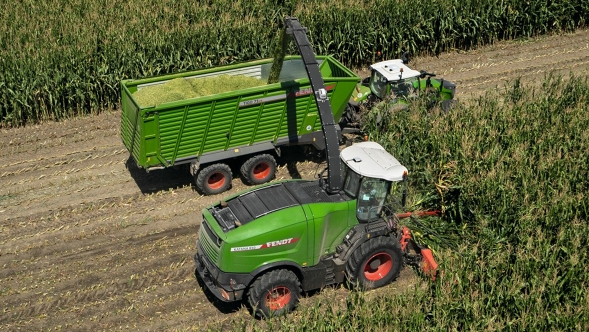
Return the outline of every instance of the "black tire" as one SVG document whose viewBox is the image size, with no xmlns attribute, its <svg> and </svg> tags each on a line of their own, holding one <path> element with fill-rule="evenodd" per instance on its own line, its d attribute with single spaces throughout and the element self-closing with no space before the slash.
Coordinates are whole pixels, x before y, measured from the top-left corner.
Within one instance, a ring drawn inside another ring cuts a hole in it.
<svg viewBox="0 0 589 332">
<path fill-rule="evenodd" d="M 425 99 L 427 108 L 430 109 L 436 106 L 439 102 L 440 98 L 440 94 L 438 90 L 432 87 L 428 88 L 426 88 L 423 95 Z"/>
<path fill-rule="evenodd" d="M 456 101 L 457 100 L 450 99 L 448 100 L 446 100 L 441 103 L 441 107 L 442 111 L 446 112 L 450 111 L 453 106 L 455 105 Z"/>
<path fill-rule="evenodd" d="M 344 128 L 351 127 L 351 125 L 358 124 L 360 121 L 360 111 L 358 106 L 355 106 L 349 103 L 345 107 L 344 111 L 341 116 L 338 124 L 339 124 L 341 128 Z"/>
<path fill-rule="evenodd" d="M 275 177 L 277 164 L 273 156 L 269 154 L 260 154 L 252 157 L 246 160 L 242 165 L 240 169 L 241 174 L 246 182 L 253 185 L 262 184 L 267 182 L 271 180 Z"/>
<path fill-rule="evenodd" d="M 227 190 L 231 187 L 232 174 L 229 166 L 225 164 L 220 163 L 214 164 L 200 170 L 197 175 L 196 182 L 197 190 L 204 195 L 211 195 L 218 194 Z"/>
<path fill-rule="evenodd" d="M 354 251 L 348 260 L 346 268 L 346 274 L 348 282 L 351 287 L 366 290 L 377 288 L 386 285 L 397 278 L 403 265 L 400 243 L 396 239 L 386 236 L 380 236 L 372 239 L 365 242 L 358 248 Z"/>
<path fill-rule="evenodd" d="M 301 291 L 300 283 L 296 275 L 290 270 L 281 269 L 268 272 L 257 278 L 248 290 L 248 302 L 252 309 L 254 316 L 264 318 L 281 315 L 291 312 L 298 304 Z"/>
</svg>

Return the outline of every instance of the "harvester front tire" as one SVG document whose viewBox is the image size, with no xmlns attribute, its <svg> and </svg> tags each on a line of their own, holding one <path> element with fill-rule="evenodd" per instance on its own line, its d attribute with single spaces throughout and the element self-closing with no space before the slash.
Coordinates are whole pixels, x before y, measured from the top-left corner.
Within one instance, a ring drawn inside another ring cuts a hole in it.
<svg viewBox="0 0 589 332">
<path fill-rule="evenodd" d="M 396 239 L 386 236 L 380 236 L 371 239 L 365 242 L 352 253 L 347 263 L 346 270 L 347 280 L 351 288 L 358 288 L 362 290 L 368 290 L 384 286 L 397 278 L 403 265 L 402 254 L 400 244 Z"/>
<path fill-rule="evenodd" d="M 198 172 L 196 179 L 197 190 L 204 195 L 212 195 L 221 193 L 227 190 L 231 187 L 232 173 L 230 168 L 228 165 L 221 163 L 216 164 L 204 168 Z"/>
<path fill-rule="evenodd" d="M 256 279 L 249 289 L 248 294 L 248 302 L 252 309 L 254 316 L 265 318 L 286 314 L 292 311 L 298 303 L 301 292 L 300 282 L 296 275 L 292 271 L 284 269 L 274 270 L 264 274 Z"/>
<path fill-rule="evenodd" d="M 256 185 L 265 183 L 271 180 L 275 177 L 277 164 L 273 156 L 269 154 L 260 154 L 252 157 L 246 160 L 242 165 L 240 169 L 241 174 L 246 182 L 252 185 Z"/>
</svg>

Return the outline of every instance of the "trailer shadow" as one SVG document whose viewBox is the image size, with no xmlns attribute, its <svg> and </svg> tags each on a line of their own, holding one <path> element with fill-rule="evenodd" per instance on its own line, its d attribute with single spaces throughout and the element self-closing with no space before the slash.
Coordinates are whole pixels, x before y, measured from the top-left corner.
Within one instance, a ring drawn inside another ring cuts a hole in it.
<svg viewBox="0 0 589 332">
<path fill-rule="evenodd" d="M 188 186 L 192 187 L 196 191 L 194 180 L 188 169 L 188 164 L 175 167 L 171 167 L 148 172 L 144 169 L 139 167 L 131 156 L 125 161 L 125 166 L 138 187 L 143 194 L 151 194 L 156 192 L 182 188 Z M 311 168 L 316 168 L 317 174 L 325 166 L 319 165 L 325 162 L 325 156 L 324 151 L 317 150 L 311 146 L 299 145 L 297 146 L 285 146 L 281 147 L 280 157 L 276 158 L 277 166 L 286 168 L 290 177 L 294 179 L 299 179 L 303 178 L 302 172 L 308 172 L 310 167 L 304 167 L 305 163 L 312 163 Z M 234 175 L 239 174 L 239 164 L 238 160 L 231 160 L 227 162 L 231 168 Z M 243 184 L 247 183 L 240 175 Z"/>
<path fill-rule="evenodd" d="M 176 168 L 172 167 L 148 172 L 144 169 L 138 167 L 131 156 L 126 161 L 125 165 L 131 176 L 143 194 L 149 194 L 172 189 L 176 189 L 188 186 L 194 187 L 194 181 L 188 170 L 183 167 Z"/>
<path fill-rule="evenodd" d="M 310 146 L 289 146 L 285 147 L 282 147 L 281 157 L 277 159 L 277 163 L 278 167 L 285 167 L 292 179 L 300 179 L 304 176 L 301 175 L 301 163 L 310 162 L 318 165 L 326 161 L 325 160 L 324 151 L 317 150 Z M 318 171 L 320 170 L 321 166 L 319 166 Z"/>
</svg>

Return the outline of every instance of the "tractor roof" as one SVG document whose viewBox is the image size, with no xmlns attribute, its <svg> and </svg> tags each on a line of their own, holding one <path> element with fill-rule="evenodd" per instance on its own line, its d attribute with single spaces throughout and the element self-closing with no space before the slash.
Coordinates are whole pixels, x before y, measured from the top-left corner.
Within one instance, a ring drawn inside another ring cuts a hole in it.
<svg viewBox="0 0 589 332">
<path fill-rule="evenodd" d="M 396 59 L 394 60 L 389 60 L 376 63 L 370 66 L 372 69 L 377 71 L 385 77 L 386 77 L 388 81 L 398 81 L 401 79 L 405 79 L 419 76 L 420 72 L 412 69 L 405 65 L 401 59 Z"/>
<path fill-rule="evenodd" d="M 378 178 L 390 181 L 402 181 L 403 175 L 407 170 L 397 159 L 386 151 L 382 146 L 375 142 L 361 142 L 345 148 L 341 151 L 340 156 L 343 161 L 354 171 L 361 175 L 374 178 Z"/>
</svg>

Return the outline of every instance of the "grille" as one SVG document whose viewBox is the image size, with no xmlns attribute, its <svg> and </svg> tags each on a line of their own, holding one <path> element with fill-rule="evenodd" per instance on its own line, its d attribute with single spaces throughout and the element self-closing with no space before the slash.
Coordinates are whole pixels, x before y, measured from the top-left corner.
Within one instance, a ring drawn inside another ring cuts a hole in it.
<svg viewBox="0 0 589 332">
<path fill-rule="evenodd" d="M 208 257 L 214 264 L 218 264 L 219 249 L 213 239 L 208 235 L 212 232 L 207 224 L 203 221 L 199 236 L 202 247 Z"/>
</svg>

